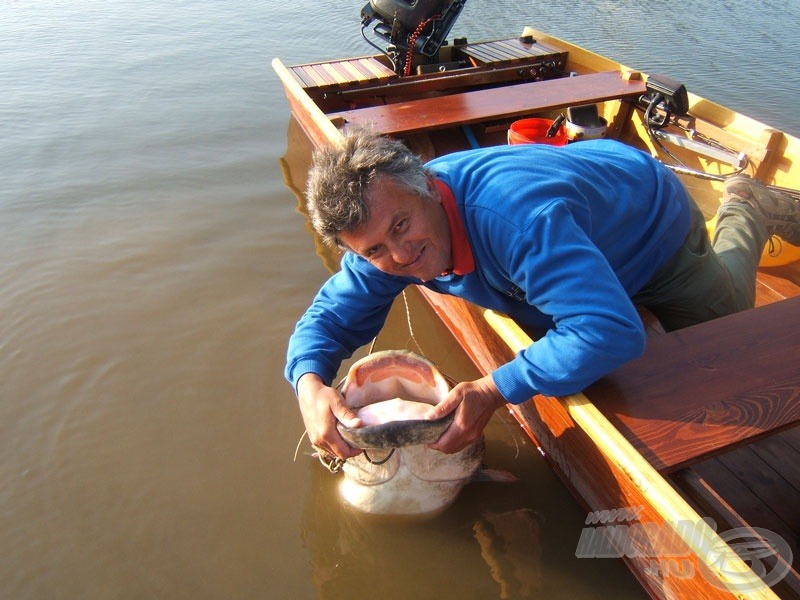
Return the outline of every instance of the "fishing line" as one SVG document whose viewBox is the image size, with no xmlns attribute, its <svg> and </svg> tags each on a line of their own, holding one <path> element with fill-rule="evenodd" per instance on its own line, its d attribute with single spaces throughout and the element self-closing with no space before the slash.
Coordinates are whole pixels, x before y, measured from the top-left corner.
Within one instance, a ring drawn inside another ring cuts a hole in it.
<svg viewBox="0 0 800 600">
<path fill-rule="evenodd" d="M 301 445 L 303 440 L 307 435 L 307 430 L 304 430 L 300 438 L 297 443 L 293 458 L 293 462 L 296 462 L 299 451 L 300 445 Z"/>
<path fill-rule="evenodd" d="M 420 354 L 424 356 L 424 353 L 415 335 L 411 321 L 411 317 L 409 303 L 407 298 L 405 288 L 402 292 L 403 299 L 405 308 L 407 325 L 411 338 Z"/>
</svg>

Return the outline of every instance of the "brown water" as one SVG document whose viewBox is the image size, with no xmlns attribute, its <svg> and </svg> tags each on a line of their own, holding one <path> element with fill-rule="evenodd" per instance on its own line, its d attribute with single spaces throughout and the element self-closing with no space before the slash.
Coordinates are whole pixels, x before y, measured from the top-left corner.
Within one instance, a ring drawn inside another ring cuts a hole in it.
<svg viewBox="0 0 800 600">
<path fill-rule="evenodd" d="M 510 419 L 502 414 L 488 427 L 488 464 L 518 476 L 516 484 L 470 484 L 448 512 L 423 522 L 364 518 L 343 507 L 335 491 L 337 479 L 307 455 L 307 445 L 292 459 L 303 428 L 292 392 L 282 377 L 286 338 L 326 273 L 285 185 L 279 160 L 287 150 L 288 109 L 268 61 L 278 55 L 287 63 L 370 52 L 358 36 L 358 4 L 330 6 L 306 0 L 290 3 L 228 1 L 169 4 L 143 0 L 114 3 L 56 1 L 45 3 L 24 1 L 0 3 L 0 132 L 0 454 L 0 598 L 530 598 L 618 598 L 642 595 L 619 561 L 576 559 L 574 553 L 585 516 Z M 730 79 L 714 77 L 711 97 L 800 132 L 797 115 L 783 112 L 797 97 L 797 61 L 780 30 L 797 22 L 796 6 L 755 8 L 742 1 L 727 9 L 734 27 L 719 28 L 703 2 L 682 9 L 683 22 L 660 22 L 661 36 L 609 27 L 624 17 L 636 23 L 645 9 L 590 1 L 577 17 L 572 4 L 554 2 L 521 16 L 515 3 L 471 0 L 454 31 L 481 38 L 517 33 L 527 23 L 576 40 L 637 67 L 706 80 L 696 63 L 720 48 L 698 32 L 716 31 L 755 43 L 732 70 L 727 52 L 717 52 L 715 70 L 727 65 Z M 424 352 L 438 332 L 415 307 L 411 312 Z M 403 310 L 392 316 L 399 338 L 383 337 L 383 344 L 411 344 Z M 471 375 L 462 356 L 442 356 L 443 368 L 459 378 Z M 674 36 L 691 37 L 691 48 L 676 48 Z"/>
</svg>

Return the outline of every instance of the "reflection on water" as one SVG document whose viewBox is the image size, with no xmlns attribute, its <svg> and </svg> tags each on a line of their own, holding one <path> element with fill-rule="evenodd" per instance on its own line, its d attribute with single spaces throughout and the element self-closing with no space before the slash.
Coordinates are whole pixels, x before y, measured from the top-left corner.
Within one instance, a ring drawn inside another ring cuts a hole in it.
<svg viewBox="0 0 800 600">
<path fill-rule="evenodd" d="M 310 470 L 311 485 L 303 509 L 303 539 L 312 556 L 312 577 L 322 599 L 381 597 L 386 599 L 433 598 L 503 599 L 553 597 L 558 598 L 596 597 L 596 590 L 605 585 L 614 590 L 613 597 L 642 597 L 640 590 L 618 562 L 578 560 L 573 555 L 584 516 L 574 505 L 563 511 L 565 499 L 558 484 L 509 415 L 499 415 L 487 428 L 490 450 L 486 463 L 514 470 L 521 480 L 513 483 L 474 482 L 466 485 L 455 505 L 437 516 L 412 518 L 384 517 L 359 513 L 343 503 L 330 503 L 336 495 L 339 478 L 320 468 Z"/>
<path fill-rule="evenodd" d="M 412 519 L 384 518 L 359 513 L 342 505 L 334 512 L 322 510 L 314 504 L 315 500 L 327 503 L 329 496 L 336 493 L 330 478 L 315 474 L 314 484 L 306 502 L 304 539 L 313 556 L 313 578 L 322 598 L 365 597 L 396 598 L 439 598 L 445 589 L 447 597 L 468 598 L 533 598 L 546 591 L 542 576 L 542 560 L 541 517 L 530 508 L 519 506 L 526 496 L 518 490 L 508 490 L 483 497 L 467 488 L 458 508 L 434 517 Z M 494 484 L 470 484 L 477 486 Z"/>
</svg>

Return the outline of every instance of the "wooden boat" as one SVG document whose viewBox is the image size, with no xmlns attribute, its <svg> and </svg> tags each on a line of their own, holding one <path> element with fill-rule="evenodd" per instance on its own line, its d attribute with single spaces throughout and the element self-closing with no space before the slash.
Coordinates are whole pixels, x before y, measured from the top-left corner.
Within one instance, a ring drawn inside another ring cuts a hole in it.
<svg viewBox="0 0 800 600">
<path fill-rule="evenodd" d="M 800 265 L 788 244 L 782 257 L 766 257 L 758 277 L 757 309 L 666 335 L 655 320 L 643 314 L 650 335 L 646 354 L 577 395 L 561 398 L 538 396 L 510 409 L 566 485 L 597 522 L 597 530 L 587 527 L 579 552 L 600 557 L 602 547 L 623 558 L 648 594 L 660 598 L 755 598 L 800 597 L 800 577 L 791 563 L 800 539 L 800 372 L 795 357 L 800 341 Z M 748 172 L 763 182 L 791 190 L 800 189 L 800 140 L 688 92 L 686 114 L 673 113 L 658 135 L 651 135 L 646 108 L 654 93 L 651 83 L 661 81 L 528 27 L 521 37 L 475 43 L 463 41 L 441 47 L 432 59 L 414 57 L 415 74 L 399 74 L 385 55 L 375 55 L 286 67 L 278 58 L 273 61 L 291 107 L 290 152 L 307 168 L 312 148 L 336 143 L 345 128 L 368 123 L 382 133 L 400 138 L 425 159 L 477 145 L 504 144 L 511 122 L 530 117 L 554 118 L 568 108 L 596 106 L 607 127 L 604 134 L 649 152 L 668 163 L 681 160 L 681 179 L 709 218 L 719 205 L 722 175 L 748 160 Z M 426 354 L 439 363 L 449 361 L 454 343 L 460 346 L 471 364 L 444 369 L 488 373 L 533 341 L 511 320 L 458 299 L 410 288 L 395 318 L 402 325 L 407 310 L 414 315 Z M 301 201 L 307 169 L 285 175 Z M 337 264 L 320 246 L 320 254 L 332 270 Z M 603 530 L 606 542 L 592 533 Z"/>
</svg>

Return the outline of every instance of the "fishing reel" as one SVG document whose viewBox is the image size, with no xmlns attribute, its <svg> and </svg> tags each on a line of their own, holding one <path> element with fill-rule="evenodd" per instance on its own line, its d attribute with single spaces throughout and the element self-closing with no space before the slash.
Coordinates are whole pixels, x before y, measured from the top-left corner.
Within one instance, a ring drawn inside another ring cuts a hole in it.
<svg viewBox="0 0 800 600">
<path fill-rule="evenodd" d="M 371 0 L 361 9 L 362 34 L 368 42 L 389 57 L 399 75 L 409 75 L 413 55 L 420 55 L 430 58 L 435 57 L 467 0 Z M 369 40 L 364 33 L 367 27 L 373 23 L 373 34 L 388 44 L 386 48 L 381 48 Z"/>
</svg>

